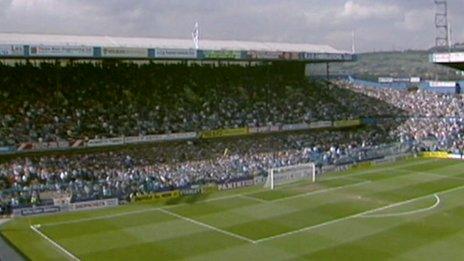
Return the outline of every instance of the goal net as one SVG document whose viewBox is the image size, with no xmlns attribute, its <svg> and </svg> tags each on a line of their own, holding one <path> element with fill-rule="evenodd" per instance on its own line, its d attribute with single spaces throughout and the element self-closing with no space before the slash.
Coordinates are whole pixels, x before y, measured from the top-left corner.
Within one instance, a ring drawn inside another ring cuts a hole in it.
<svg viewBox="0 0 464 261">
<path fill-rule="evenodd" d="M 309 163 L 307 164 L 296 165 L 279 168 L 274 168 L 269 170 L 267 179 L 265 185 L 266 188 L 274 189 L 276 186 L 291 183 L 302 180 L 310 180 L 315 183 L 316 175 L 315 163 Z"/>
</svg>

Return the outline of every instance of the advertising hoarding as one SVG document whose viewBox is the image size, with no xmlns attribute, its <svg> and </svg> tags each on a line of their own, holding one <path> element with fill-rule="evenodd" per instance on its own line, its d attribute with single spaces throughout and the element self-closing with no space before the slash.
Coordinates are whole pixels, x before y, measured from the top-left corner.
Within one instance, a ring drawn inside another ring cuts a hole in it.
<svg viewBox="0 0 464 261">
<path fill-rule="evenodd" d="M 29 49 L 29 56 L 36 57 L 89 57 L 93 57 L 93 48 L 85 46 L 56 46 L 36 45 L 32 45 Z"/>
<path fill-rule="evenodd" d="M 197 57 L 197 50 L 191 49 L 155 49 L 155 58 L 179 59 L 196 59 Z"/>
<path fill-rule="evenodd" d="M 103 57 L 112 58 L 148 58 L 148 49 L 146 48 L 138 48 L 118 47 L 103 47 L 101 52 L 101 56 Z"/>
<path fill-rule="evenodd" d="M 241 59 L 241 51 L 237 51 L 219 50 L 205 50 L 207 51 L 203 51 L 203 58 L 208 59 Z"/>
<path fill-rule="evenodd" d="M 0 56 L 23 56 L 24 54 L 24 47 L 20 45 L 0 45 Z"/>
</svg>

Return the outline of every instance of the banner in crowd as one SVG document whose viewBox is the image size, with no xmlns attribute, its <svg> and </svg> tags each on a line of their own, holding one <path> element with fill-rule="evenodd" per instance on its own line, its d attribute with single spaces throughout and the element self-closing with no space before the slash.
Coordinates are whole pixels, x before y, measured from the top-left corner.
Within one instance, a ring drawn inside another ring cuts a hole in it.
<svg viewBox="0 0 464 261">
<path fill-rule="evenodd" d="M 328 128 L 332 127 L 332 122 L 330 121 L 321 121 L 317 122 L 313 122 L 309 124 L 309 128 L 311 129 L 315 129 Z"/>
<path fill-rule="evenodd" d="M 24 47 L 21 45 L 0 45 L 0 56 L 23 56 L 24 54 Z"/>
<path fill-rule="evenodd" d="M 248 135 L 249 133 L 249 129 L 247 128 L 239 128 L 235 129 L 222 129 L 218 130 L 208 131 L 201 132 L 201 138 L 206 139 L 212 138 L 229 137 L 237 136 Z"/>
<path fill-rule="evenodd" d="M 450 158 L 450 154 L 447 152 L 437 151 L 435 152 L 424 152 L 422 153 L 422 157 L 427 158 L 435 158 L 444 159 L 448 159 Z"/>
<path fill-rule="evenodd" d="M 127 144 L 143 143 L 148 142 L 152 142 L 173 141 L 180 141 L 185 140 L 194 139 L 198 136 L 196 132 L 189 132 L 187 133 L 181 133 L 165 134 L 157 135 L 137 136 L 125 137 L 124 139 L 124 143 Z"/>
<path fill-rule="evenodd" d="M 421 82 L 421 78 L 419 77 L 401 78 L 385 77 L 384 77 L 379 77 L 378 79 L 378 83 L 419 83 Z"/>
<path fill-rule="evenodd" d="M 236 51 L 218 50 L 207 50 L 202 52 L 204 60 L 205 59 L 241 59 L 242 57 L 241 51 Z"/>
<path fill-rule="evenodd" d="M 98 139 L 93 139 L 88 141 L 87 144 L 88 147 L 97 147 L 108 146 L 123 145 L 124 143 L 124 137 L 115 137 L 117 138 Z"/>
<path fill-rule="evenodd" d="M 309 124 L 305 123 L 300 123 L 302 124 L 286 124 L 282 126 L 281 130 L 284 131 L 293 131 L 304 130 L 308 130 L 309 128 Z"/>
<path fill-rule="evenodd" d="M 344 127 L 353 127 L 361 125 L 361 120 L 359 119 L 355 119 L 357 120 L 342 120 L 333 122 L 333 126 L 337 128 Z"/>
<path fill-rule="evenodd" d="M 54 46 L 36 45 L 32 45 L 29 49 L 29 55 L 33 57 L 84 57 L 88 58 L 93 57 L 93 48 L 85 46 Z"/>
<path fill-rule="evenodd" d="M 196 59 L 197 57 L 197 50 L 193 49 L 155 49 L 155 58 L 179 59 Z"/>
<path fill-rule="evenodd" d="M 148 49 L 146 48 L 138 48 L 118 47 L 103 47 L 101 53 L 102 57 L 113 58 L 148 58 Z"/>
<path fill-rule="evenodd" d="M 456 82 L 452 81 L 429 81 L 429 87 L 436 88 L 455 88 L 456 86 Z"/>
<path fill-rule="evenodd" d="M 16 149 L 14 147 L 10 147 L 6 146 L 4 147 L 0 147 L 0 154 L 5 154 L 14 152 Z"/>
<path fill-rule="evenodd" d="M 45 151 L 50 150 L 67 149 L 71 146 L 70 145 L 68 141 L 53 141 L 51 142 L 31 143 L 22 143 L 17 149 L 17 151 Z"/>
<path fill-rule="evenodd" d="M 279 126 L 265 126 L 263 127 L 257 127 L 249 128 L 249 133 L 252 134 L 261 134 L 268 133 L 279 132 L 281 131 L 281 127 Z"/>
</svg>

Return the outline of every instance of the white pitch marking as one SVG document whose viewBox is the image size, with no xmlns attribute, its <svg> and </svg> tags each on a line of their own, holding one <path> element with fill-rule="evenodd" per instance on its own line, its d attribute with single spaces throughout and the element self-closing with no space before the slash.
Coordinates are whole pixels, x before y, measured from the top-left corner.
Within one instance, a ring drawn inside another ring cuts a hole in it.
<svg viewBox="0 0 464 261">
<path fill-rule="evenodd" d="M 161 207 L 144 209 L 138 210 L 119 213 L 99 216 L 96 217 L 84 218 L 79 219 L 60 222 L 50 223 L 44 224 L 41 226 L 53 226 L 71 224 L 84 222 L 97 220 L 108 219 L 125 216 L 144 213 L 148 212 L 157 211 L 162 208 L 164 209 L 168 209 L 184 205 L 188 205 L 188 203 L 181 203 L 179 204 Z M 243 196 L 245 196 L 248 194 L 237 194 L 233 195 L 221 197 L 218 197 L 199 201 L 199 203 L 204 203 L 217 201 L 235 198 Z"/>
<path fill-rule="evenodd" d="M 96 217 L 85 218 L 67 221 L 52 223 L 42 224 L 42 226 L 52 226 L 70 224 L 105 219 L 111 219 L 111 218 L 137 214 L 159 210 L 160 207 L 156 208 L 152 208 L 126 212 L 114 214 L 104 215 Z M 355 174 L 347 175 L 343 175 L 322 179 L 323 181 L 328 180 L 344 179 L 363 175 L 382 171 L 386 169 L 387 167 L 377 168 L 360 172 Z M 251 192 L 249 193 L 237 194 L 220 197 L 217 197 L 200 201 L 198 203 L 204 203 L 217 201 L 236 198 L 254 194 L 258 192 Z M 409 166 L 419 165 L 424 164 L 431 161 L 437 161 L 435 160 L 428 160 L 422 161 L 409 163 L 401 165 L 402 167 Z M 167 209 L 189 204 L 187 203 L 182 203 L 181 204 L 171 205 L 173 206 L 162 207 Z M 393 169 L 394 169 L 399 168 L 394 166 Z M 271 200 L 266 202 L 272 202 Z"/>
<path fill-rule="evenodd" d="M 178 218 L 183 220 L 215 231 L 224 234 L 250 243 L 254 243 L 255 241 L 246 237 L 227 231 L 221 229 L 201 222 L 181 215 L 175 213 L 165 209 L 160 208 L 159 211 L 171 216 Z"/>
<path fill-rule="evenodd" d="M 350 219 L 364 216 L 365 215 L 386 209 L 394 207 L 399 206 L 415 201 L 425 198 L 429 197 L 436 194 L 444 194 L 463 189 L 464 185 L 453 188 L 429 194 L 408 200 L 395 203 L 385 206 L 374 209 L 369 210 L 355 214 L 340 218 L 332 220 L 318 224 L 306 227 L 296 230 L 264 238 L 256 240 L 255 239 L 255 243 L 258 243 L 275 239 L 295 234 L 312 230 L 318 228 Z"/>
<path fill-rule="evenodd" d="M 432 206 L 425 208 L 414 210 L 409 211 L 405 212 L 396 213 L 371 215 L 363 215 L 359 217 L 366 218 L 376 218 L 393 217 L 409 215 L 420 213 L 424 212 L 429 211 L 437 207 L 440 203 L 440 199 L 438 195 L 436 193 L 434 196 L 436 200 L 435 199 L 435 203 Z"/>
<path fill-rule="evenodd" d="M 36 227 L 38 225 L 31 225 L 30 228 L 35 232 L 52 244 L 54 246 L 60 250 L 64 253 L 72 260 L 80 261 L 80 259 L 78 258 L 70 252 L 60 245 L 51 239 L 42 232 Z"/>
<path fill-rule="evenodd" d="M 359 186 L 373 182 L 371 181 L 365 181 L 363 182 L 353 184 L 335 187 L 327 189 L 319 190 L 314 191 L 306 193 L 277 199 L 268 201 L 269 202 L 279 202 L 297 198 L 309 196 L 319 194 L 325 193 L 351 187 Z"/>
</svg>

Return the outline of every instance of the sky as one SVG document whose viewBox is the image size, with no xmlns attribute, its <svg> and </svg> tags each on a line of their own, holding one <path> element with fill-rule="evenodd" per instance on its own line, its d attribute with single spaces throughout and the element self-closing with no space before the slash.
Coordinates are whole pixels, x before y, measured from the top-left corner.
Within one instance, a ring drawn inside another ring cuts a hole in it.
<svg viewBox="0 0 464 261">
<path fill-rule="evenodd" d="M 434 45 L 436 33 L 434 25 L 435 6 L 433 0 L 0 0 L 0 32 L 40 33 L 168 38 L 190 38 L 195 21 L 199 21 L 201 38 L 206 39 L 264 41 L 321 44 L 330 45 L 341 50 L 351 50 L 352 32 L 355 31 L 357 52 L 364 52 L 386 50 L 427 49 Z M 458 42 L 464 42 L 464 14 L 464 0 L 448 0 L 453 39 Z"/>
</svg>

